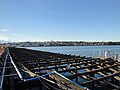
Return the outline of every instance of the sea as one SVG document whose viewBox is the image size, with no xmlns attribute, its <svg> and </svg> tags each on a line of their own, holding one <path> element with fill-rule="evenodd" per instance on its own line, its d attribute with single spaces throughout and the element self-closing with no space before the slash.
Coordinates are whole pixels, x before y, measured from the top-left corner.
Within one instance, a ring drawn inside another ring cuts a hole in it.
<svg viewBox="0 0 120 90">
<path fill-rule="evenodd" d="M 103 56 L 106 51 L 110 51 L 111 53 L 115 52 L 120 54 L 120 45 L 111 45 L 107 46 L 55 46 L 41 47 L 25 47 L 25 48 L 34 50 L 43 51 L 51 52 L 65 54 L 71 55 L 69 54 L 78 56 L 80 55 L 81 56 L 92 57 L 96 57 Z"/>
</svg>

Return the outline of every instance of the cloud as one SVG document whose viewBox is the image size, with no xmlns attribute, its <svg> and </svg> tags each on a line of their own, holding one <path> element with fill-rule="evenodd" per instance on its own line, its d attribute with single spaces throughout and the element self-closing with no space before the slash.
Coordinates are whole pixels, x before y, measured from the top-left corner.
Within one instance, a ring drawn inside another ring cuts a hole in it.
<svg viewBox="0 0 120 90">
<path fill-rule="evenodd" d="M 0 40 L 8 41 L 9 40 L 14 41 L 18 41 L 23 37 L 21 35 L 17 33 L 9 32 L 9 35 L 8 33 L 0 34 Z M 3 31 L 4 31 L 6 30 L 2 30 Z M 6 31 L 7 32 L 7 29 Z M 1 31 L 1 30 L 0 30 L 0 31 Z"/>
<path fill-rule="evenodd" d="M 8 37 L 2 34 L 0 34 L 0 40 L 3 40 L 8 41 L 10 39 Z"/>
<path fill-rule="evenodd" d="M 11 33 L 13 32 L 9 33 L 14 36 L 21 37 L 21 35 L 17 33 Z"/>
<path fill-rule="evenodd" d="M 0 32 L 7 32 L 11 30 L 3 28 L 1 30 L 0 28 Z"/>
</svg>

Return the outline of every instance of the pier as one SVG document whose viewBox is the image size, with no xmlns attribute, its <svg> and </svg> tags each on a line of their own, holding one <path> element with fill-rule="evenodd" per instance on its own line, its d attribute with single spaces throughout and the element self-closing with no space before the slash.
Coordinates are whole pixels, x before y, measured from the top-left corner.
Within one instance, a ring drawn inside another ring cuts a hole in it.
<svg viewBox="0 0 120 90">
<path fill-rule="evenodd" d="M 64 54 L 41 51 L 30 50 L 22 48 L 7 47 L 2 51 L 0 60 L 1 62 L 0 71 L 1 76 L 0 77 L 0 89 L 3 90 L 120 90 L 120 62 L 117 61 L 112 58 L 104 58 L 106 59 L 99 58 L 95 58 L 82 56 L 68 55 Z"/>
</svg>

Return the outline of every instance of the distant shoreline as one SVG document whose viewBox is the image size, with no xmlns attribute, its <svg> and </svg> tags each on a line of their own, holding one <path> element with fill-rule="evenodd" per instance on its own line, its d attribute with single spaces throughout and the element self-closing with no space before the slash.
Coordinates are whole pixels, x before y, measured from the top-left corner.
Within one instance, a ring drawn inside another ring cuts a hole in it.
<svg viewBox="0 0 120 90">
<path fill-rule="evenodd" d="M 23 47 L 24 48 L 24 47 L 69 47 L 69 46 L 23 46 L 21 48 Z M 120 46 L 120 45 L 84 45 L 83 47 L 86 46 L 87 47 L 88 46 L 89 47 L 89 46 Z M 19 47 L 19 46 L 15 46 L 15 47 Z M 71 47 L 75 47 L 75 46 L 71 46 Z M 81 47 L 82 47 L 82 46 Z"/>
<path fill-rule="evenodd" d="M 120 45 L 78 45 L 81 46 L 120 46 Z M 24 47 L 59 47 L 59 46 L 21 46 Z M 61 46 L 60 47 L 64 47 L 65 46 Z M 68 45 L 66 46 L 71 46 L 69 45 Z M 75 46 L 74 44 L 73 46 Z"/>
<path fill-rule="evenodd" d="M 78 41 L 51 41 L 47 42 L 20 42 L 6 43 L 0 44 L 3 45 L 17 47 L 45 47 L 60 46 L 107 46 L 116 45 L 120 45 L 120 42 L 92 42 Z"/>
</svg>

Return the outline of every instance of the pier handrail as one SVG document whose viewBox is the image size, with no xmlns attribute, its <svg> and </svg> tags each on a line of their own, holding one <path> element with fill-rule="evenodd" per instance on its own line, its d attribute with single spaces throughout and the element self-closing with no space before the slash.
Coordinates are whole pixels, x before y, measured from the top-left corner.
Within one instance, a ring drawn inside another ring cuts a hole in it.
<svg viewBox="0 0 120 90">
<path fill-rule="evenodd" d="M 9 52 L 9 48 L 8 50 L 8 54 L 9 53 L 10 60 L 16 71 L 20 79 L 23 80 L 23 78 L 19 70 L 15 64 Z"/>
<path fill-rule="evenodd" d="M 5 54 L 6 52 L 5 60 L 4 61 L 2 73 L 0 79 L 1 79 L 0 82 L 0 90 L 2 89 L 2 88 L 4 77 L 5 70 L 7 58 L 8 58 L 8 48 L 6 48 L 4 52 Z"/>
</svg>

